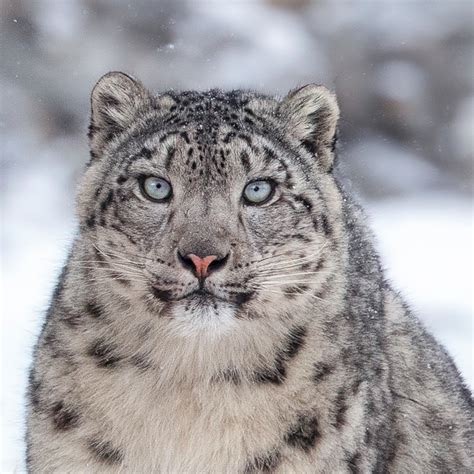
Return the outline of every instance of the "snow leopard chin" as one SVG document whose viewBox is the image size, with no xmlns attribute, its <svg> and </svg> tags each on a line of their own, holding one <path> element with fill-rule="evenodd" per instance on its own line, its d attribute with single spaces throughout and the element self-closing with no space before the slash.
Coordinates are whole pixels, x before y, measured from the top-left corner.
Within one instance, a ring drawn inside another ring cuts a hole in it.
<svg viewBox="0 0 474 474">
<path fill-rule="evenodd" d="M 189 301 L 179 301 L 174 303 L 170 316 L 173 320 L 172 324 L 175 334 L 182 337 L 188 337 L 206 334 L 210 337 L 217 337 L 228 333 L 237 328 L 238 322 L 236 319 L 236 307 L 234 304 L 206 296 L 189 297 Z"/>
</svg>

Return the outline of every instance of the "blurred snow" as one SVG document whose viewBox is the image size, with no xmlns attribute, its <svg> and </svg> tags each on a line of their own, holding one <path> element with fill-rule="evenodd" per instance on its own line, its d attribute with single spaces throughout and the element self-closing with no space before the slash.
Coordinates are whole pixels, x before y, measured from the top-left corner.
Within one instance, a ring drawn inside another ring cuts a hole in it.
<svg viewBox="0 0 474 474">
<path fill-rule="evenodd" d="M 239 2 L 179 0 L 113 0 L 6 0 L 0 3 L 2 68 L 0 72 L 1 224 L 1 409 L 3 438 L 0 471 L 22 470 L 23 404 L 26 379 L 32 347 L 53 287 L 74 232 L 73 197 L 76 180 L 87 158 L 86 132 L 90 90 L 97 79 L 108 70 L 123 70 L 137 76 L 152 89 L 180 88 L 243 87 L 279 94 L 307 82 L 324 83 L 337 90 L 341 108 L 341 161 L 369 211 L 388 273 L 429 329 L 446 345 L 472 388 L 473 378 L 471 357 L 473 300 L 472 240 L 473 229 L 472 192 L 474 146 L 473 2 L 383 1 L 332 2 L 327 0 L 260 0 Z"/>
</svg>

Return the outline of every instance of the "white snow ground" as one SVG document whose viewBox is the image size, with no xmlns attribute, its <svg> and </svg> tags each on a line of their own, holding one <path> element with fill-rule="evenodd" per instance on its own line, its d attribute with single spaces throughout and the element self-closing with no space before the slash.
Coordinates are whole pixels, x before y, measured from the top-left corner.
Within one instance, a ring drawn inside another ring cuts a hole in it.
<svg viewBox="0 0 474 474">
<path fill-rule="evenodd" d="M 0 468 L 2 473 L 23 472 L 24 394 L 33 343 L 38 332 L 48 300 L 73 235 L 72 194 L 66 206 L 62 203 L 64 184 L 58 181 L 58 174 L 51 176 L 42 163 L 21 179 L 22 194 L 15 189 L 7 190 L 2 213 L 3 228 L 2 285 L 1 378 L 2 384 L 1 417 L 3 435 Z M 473 286 L 472 251 L 473 231 L 472 206 L 469 200 L 448 195 L 435 194 L 412 198 L 396 199 L 367 206 L 389 276 L 428 327 L 448 348 L 470 386 L 473 386 L 473 367 L 471 357 L 472 329 L 472 292 Z"/>
</svg>

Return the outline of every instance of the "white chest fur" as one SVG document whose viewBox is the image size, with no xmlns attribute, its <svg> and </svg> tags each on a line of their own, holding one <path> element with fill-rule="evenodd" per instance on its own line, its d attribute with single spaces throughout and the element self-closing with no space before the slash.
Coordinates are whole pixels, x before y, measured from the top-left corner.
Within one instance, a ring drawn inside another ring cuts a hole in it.
<svg viewBox="0 0 474 474">
<path fill-rule="evenodd" d="M 123 469 L 128 472 L 164 472 L 169 473 L 240 472 L 244 470 L 246 463 L 255 453 L 270 451 L 277 441 L 276 437 L 283 420 L 279 420 L 278 399 L 271 396 L 269 391 L 231 385 L 210 385 L 206 388 L 192 389 L 188 387 L 174 388 L 167 393 L 153 393 L 153 389 L 138 384 L 128 390 L 121 392 L 117 400 L 117 392 L 107 411 L 104 426 L 110 427 L 106 436 L 111 437 L 110 442 L 122 448 L 125 454 Z"/>
</svg>

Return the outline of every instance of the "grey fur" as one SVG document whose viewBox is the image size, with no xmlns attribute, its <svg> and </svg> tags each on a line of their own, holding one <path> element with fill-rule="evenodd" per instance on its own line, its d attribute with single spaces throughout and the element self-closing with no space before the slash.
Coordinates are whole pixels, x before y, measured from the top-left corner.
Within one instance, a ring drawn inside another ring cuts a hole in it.
<svg viewBox="0 0 474 474">
<path fill-rule="evenodd" d="M 122 73 L 110 73 L 101 79 L 92 92 L 91 158 L 76 196 L 80 229 L 55 292 L 35 353 L 28 394 L 27 464 L 30 472 L 152 472 L 167 473 L 278 472 L 282 473 L 377 472 L 470 472 L 472 468 L 472 399 L 449 355 L 425 330 L 385 279 L 361 210 L 347 195 L 334 168 L 334 142 L 339 111 L 334 95 L 322 86 L 308 85 L 279 100 L 244 91 L 173 92 L 152 96 L 139 82 Z M 214 296 L 189 294 L 199 289 L 198 280 L 180 263 L 177 253 L 228 257 L 205 281 L 204 288 Z M 275 195 L 263 206 L 244 205 L 241 196 L 247 181 L 261 177 L 272 178 L 277 185 Z M 139 187 L 140 176 L 162 176 L 173 184 L 173 197 L 166 203 L 147 201 Z"/>
</svg>

